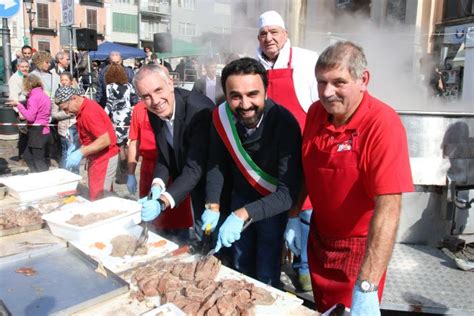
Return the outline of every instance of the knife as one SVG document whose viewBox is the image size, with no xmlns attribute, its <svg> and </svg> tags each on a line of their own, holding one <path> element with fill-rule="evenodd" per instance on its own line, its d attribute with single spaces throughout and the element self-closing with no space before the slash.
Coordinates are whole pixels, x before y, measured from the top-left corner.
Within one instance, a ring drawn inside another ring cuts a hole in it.
<svg viewBox="0 0 474 316">
<path fill-rule="evenodd" d="M 251 219 L 246 222 L 243 227 L 241 231 L 241 233 L 245 231 L 245 230 L 253 221 L 252 217 Z M 214 255 L 216 252 L 215 248 L 211 249 L 204 257 L 208 257 Z M 220 252 L 220 249 L 219 250 Z"/>
</svg>

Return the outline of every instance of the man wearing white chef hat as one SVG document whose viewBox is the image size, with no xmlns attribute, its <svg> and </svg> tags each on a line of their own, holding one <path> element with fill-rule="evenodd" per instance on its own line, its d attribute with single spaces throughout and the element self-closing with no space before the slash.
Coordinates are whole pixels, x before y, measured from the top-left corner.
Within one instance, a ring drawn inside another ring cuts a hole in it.
<svg viewBox="0 0 474 316">
<path fill-rule="evenodd" d="M 259 44 L 257 51 L 257 58 L 267 71 L 268 79 L 268 97 L 289 110 L 296 117 L 302 132 L 304 129 L 307 110 L 313 102 L 318 100 L 314 69 L 319 55 L 316 52 L 296 47 L 292 47 L 283 19 L 276 11 L 267 11 L 260 15 L 258 23 L 259 32 L 257 37 Z M 285 238 L 288 248 L 299 258 L 295 261 L 294 266 L 298 273 L 299 284 L 302 290 L 311 292 L 311 281 L 309 272 L 306 248 L 309 230 L 309 224 L 312 212 L 311 202 L 307 198 L 302 207 L 302 212 L 298 210 L 292 210 L 289 215 L 289 219 L 285 233 Z"/>
</svg>

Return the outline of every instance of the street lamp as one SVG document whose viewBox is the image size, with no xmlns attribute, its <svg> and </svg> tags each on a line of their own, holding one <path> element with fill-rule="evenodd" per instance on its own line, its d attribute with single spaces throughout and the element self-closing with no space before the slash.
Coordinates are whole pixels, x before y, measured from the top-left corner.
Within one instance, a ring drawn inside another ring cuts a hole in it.
<svg viewBox="0 0 474 316">
<path fill-rule="evenodd" d="M 33 24 L 32 24 L 34 20 L 36 12 L 33 11 L 33 6 L 34 0 L 24 0 L 24 2 L 27 14 L 28 14 L 29 25 L 30 41 L 30 45 L 33 46 Z"/>
</svg>

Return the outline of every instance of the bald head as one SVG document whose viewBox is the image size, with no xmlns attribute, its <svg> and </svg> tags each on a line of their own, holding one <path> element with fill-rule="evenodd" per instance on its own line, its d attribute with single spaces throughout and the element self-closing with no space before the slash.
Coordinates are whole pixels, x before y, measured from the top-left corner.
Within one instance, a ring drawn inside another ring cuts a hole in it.
<svg viewBox="0 0 474 316">
<path fill-rule="evenodd" d="M 116 51 L 112 51 L 109 55 L 110 63 L 113 64 L 121 64 L 122 62 L 122 58 L 120 52 Z"/>
</svg>

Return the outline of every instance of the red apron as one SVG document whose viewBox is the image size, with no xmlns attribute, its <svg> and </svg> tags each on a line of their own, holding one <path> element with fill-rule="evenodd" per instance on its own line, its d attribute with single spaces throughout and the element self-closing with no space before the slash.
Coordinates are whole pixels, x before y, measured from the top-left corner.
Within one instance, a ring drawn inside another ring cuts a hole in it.
<svg viewBox="0 0 474 316">
<path fill-rule="evenodd" d="M 311 143 L 303 148 L 305 176 L 313 181 L 305 181 L 311 196 L 319 199 L 311 201 L 317 206 L 313 212 L 311 220 L 308 247 L 308 260 L 313 286 L 313 292 L 318 311 L 325 311 L 337 303 L 342 303 L 349 307 L 352 302 L 352 291 L 365 254 L 368 227 L 373 213 L 374 202 L 355 208 L 350 206 L 359 205 L 367 200 L 359 169 L 358 133 L 354 130 L 347 130 L 341 135 L 329 138 L 331 142 L 335 137 L 338 144 L 336 151 L 333 145 L 329 150 L 322 149 L 315 143 L 318 139 L 314 138 Z M 380 299 L 382 295 L 385 278 L 385 273 L 380 282 L 378 293 Z M 320 128 L 325 128 L 323 123 Z"/>
<path fill-rule="evenodd" d="M 278 104 L 283 106 L 292 113 L 298 122 L 302 132 L 304 129 L 306 117 L 306 113 L 300 104 L 295 91 L 293 77 L 293 69 L 291 68 L 292 56 L 292 48 L 290 48 L 290 54 L 287 68 L 275 69 L 267 69 L 268 81 L 267 95 Z M 304 203 L 302 209 L 307 210 L 312 208 L 309 198 L 307 198 Z"/>
</svg>

